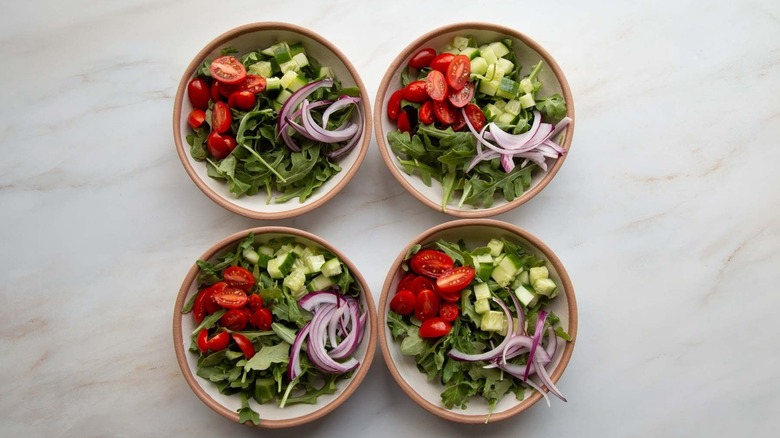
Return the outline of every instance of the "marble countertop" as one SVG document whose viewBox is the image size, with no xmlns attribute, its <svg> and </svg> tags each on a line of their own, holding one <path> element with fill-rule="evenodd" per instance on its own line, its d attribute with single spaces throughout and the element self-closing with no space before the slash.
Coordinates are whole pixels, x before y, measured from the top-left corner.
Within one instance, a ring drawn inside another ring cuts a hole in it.
<svg viewBox="0 0 780 438">
<path fill-rule="evenodd" d="M 252 21 L 287 21 L 313 29 L 339 46 L 357 67 L 373 99 L 384 71 L 402 47 L 427 30 L 456 21 L 488 21 L 517 28 L 547 47 L 566 73 L 575 97 L 577 127 L 570 156 L 553 182 L 534 200 L 497 218 L 529 229 L 557 252 L 572 277 L 579 303 L 579 336 L 574 356 L 559 385 L 570 401 L 547 408 L 542 402 L 513 419 L 483 427 L 446 423 L 413 404 L 390 377 L 379 352 L 367 377 L 354 396 L 327 418 L 291 431 L 307 436 L 475 436 L 775 436 L 780 426 L 780 334 L 774 314 L 780 307 L 780 105 L 780 5 L 776 2 L 612 2 L 598 6 L 580 2 L 541 6 L 528 2 L 429 2 L 398 0 L 381 5 L 362 1 L 228 2 L 134 0 L 113 2 L 38 0 L 5 4 L 0 19 L 0 87 L 4 101 L 0 109 L 0 297 L 0 436 L 284 436 L 287 432 L 257 430 L 229 422 L 202 404 L 190 391 L 178 368 L 172 348 L 171 319 L 175 295 L 190 264 L 215 241 L 240 229 L 271 224 L 235 216 L 207 199 L 190 181 L 174 151 L 170 120 L 176 86 L 187 63 L 205 43 L 229 28 Z M 453 219 L 420 204 L 391 178 L 372 139 L 371 151 L 351 184 L 329 204 L 300 218 L 273 222 L 314 232 L 342 249 L 361 269 L 377 299 L 388 267 L 407 241 L 429 227 Z"/>
</svg>

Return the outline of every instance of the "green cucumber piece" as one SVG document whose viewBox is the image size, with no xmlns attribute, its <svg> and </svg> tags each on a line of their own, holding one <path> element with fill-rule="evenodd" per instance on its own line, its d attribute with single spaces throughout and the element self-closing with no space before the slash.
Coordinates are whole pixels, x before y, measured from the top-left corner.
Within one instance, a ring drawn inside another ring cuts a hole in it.
<svg viewBox="0 0 780 438">
<path fill-rule="evenodd" d="M 485 299 L 489 299 L 492 295 L 490 289 L 486 283 L 479 283 L 474 286 L 474 292 L 476 301 L 477 300 Z"/>
<path fill-rule="evenodd" d="M 533 289 L 539 294 L 552 298 L 557 294 L 555 294 L 557 286 L 553 280 L 549 278 L 543 278 L 536 280 L 533 284 Z"/>
<path fill-rule="evenodd" d="M 528 307 L 531 302 L 537 296 L 533 292 L 529 291 L 523 284 L 517 288 L 514 292 L 519 301 L 525 306 Z"/>
<path fill-rule="evenodd" d="M 471 74 L 478 75 L 485 75 L 488 69 L 488 65 L 487 61 L 483 58 L 478 56 L 471 60 Z"/>
<path fill-rule="evenodd" d="M 291 81 L 290 82 L 286 88 L 289 90 L 294 92 L 298 90 L 304 86 L 308 84 L 308 80 L 302 75 L 300 74 L 296 74 L 296 77 Z"/>
<path fill-rule="evenodd" d="M 510 73 L 514 68 L 514 63 L 513 63 L 509 60 L 508 59 L 500 58 L 497 63 L 497 69 L 501 70 L 504 74 L 505 75 Z"/>
<path fill-rule="evenodd" d="M 488 299 L 479 299 L 481 300 L 476 300 L 475 305 L 474 304 L 476 313 L 480 314 L 481 315 L 486 313 L 490 311 L 489 303 Z"/>
<path fill-rule="evenodd" d="M 479 54 L 479 50 L 477 48 L 471 47 L 466 47 L 463 49 L 461 49 L 460 54 L 466 56 L 471 60 L 473 60 L 477 58 Z M 471 73 L 474 73 L 473 69 Z"/>
<path fill-rule="evenodd" d="M 253 398 L 260 404 L 266 403 L 274 399 L 276 392 L 276 381 L 272 378 L 259 378 L 255 380 L 255 385 Z"/>
<path fill-rule="evenodd" d="M 310 255 L 305 257 L 304 260 L 307 266 L 310 273 L 316 273 L 320 272 L 323 265 L 325 264 L 325 260 L 323 255 L 317 254 L 319 255 Z"/>
<path fill-rule="evenodd" d="M 493 82 L 489 80 L 484 79 L 481 80 L 478 88 L 478 92 L 484 94 L 491 96 L 495 96 L 498 89 L 498 82 Z"/>
<path fill-rule="evenodd" d="M 490 250 L 490 255 L 493 257 L 497 257 L 502 253 L 504 246 L 504 245 L 503 241 L 496 239 L 492 239 L 488 242 L 487 246 Z"/>
<path fill-rule="evenodd" d="M 488 121 L 492 121 L 499 117 L 504 112 L 495 105 L 491 103 L 485 106 L 484 110 L 485 116 Z"/>
<path fill-rule="evenodd" d="M 281 105 L 285 103 L 288 98 L 292 96 L 291 92 L 285 89 L 282 89 L 279 94 L 275 100 L 275 102 Z"/>
<path fill-rule="evenodd" d="M 520 84 L 517 82 L 507 77 L 502 77 L 499 84 L 495 95 L 501 97 L 512 99 L 518 95 L 520 91 Z M 521 102 L 522 105 L 522 99 Z"/>
<path fill-rule="evenodd" d="M 329 260 L 322 265 L 321 270 L 322 274 L 328 277 L 332 277 L 342 273 L 342 269 L 340 260 L 338 258 L 334 258 Z"/>
<path fill-rule="evenodd" d="M 489 44 L 488 47 L 493 53 L 497 58 L 503 57 L 510 53 L 510 50 L 501 42 L 497 41 Z"/>
<path fill-rule="evenodd" d="M 532 82 L 529 78 L 523 78 L 520 82 L 520 86 L 523 92 L 526 93 L 530 93 L 534 91 L 534 86 Z"/>
<path fill-rule="evenodd" d="M 318 291 L 325 290 L 331 286 L 335 283 L 331 278 L 321 274 L 316 277 L 312 279 L 307 288 L 310 291 Z"/>
<path fill-rule="evenodd" d="M 274 77 L 270 77 L 266 78 L 266 90 L 276 90 L 281 89 L 281 82 L 280 78 Z"/>
<path fill-rule="evenodd" d="M 529 273 L 529 283 L 534 284 L 538 280 L 544 278 L 549 278 L 549 272 L 546 266 L 542 266 L 540 267 L 534 267 L 530 268 Z"/>
<path fill-rule="evenodd" d="M 265 61 L 260 61 L 252 65 L 251 64 L 247 70 L 248 74 L 253 74 L 261 76 L 265 78 L 270 78 L 273 74 L 273 68 L 271 62 Z"/>
<path fill-rule="evenodd" d="M 489 311 L 482 315 L 481 323 L 480 328 L 483 331 L 491 331 L 496 332 L 500 331 L 504 328 L 505 322 L 505 316 L 503 312 L 495 311 Z"/>
<path fill-rule="evenodd" d="M 531 93 L 527 93 L 522 95 L 519 99 L 521 105 L 523 109 L 530 108 L 535 106 L 535 101 L 533 96 Z"/>
</svg>

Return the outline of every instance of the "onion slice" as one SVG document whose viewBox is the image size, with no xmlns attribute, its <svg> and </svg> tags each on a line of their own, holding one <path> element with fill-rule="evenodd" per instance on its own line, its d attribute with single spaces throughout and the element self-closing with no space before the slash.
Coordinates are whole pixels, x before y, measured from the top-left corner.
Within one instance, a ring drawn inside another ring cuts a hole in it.
<svg viewBox="0 0 780 438">
<path fill-rule="evenodd" d="M 532 364 L 534 356 L 540 340 L 545 322 L 547 317 L 547 312 L 543 310 L 539 313 L 534 336 L 529 355 L 529 360 L 526 366 L 523 381 L 526 381 Z"/>
<path fill-rule="evenodd" d="M 503 352 L 505 346 L 513 336 L 512 330 L 507 330 L 507 333 L 503 341 L 497 346 L 486 352 L 478 354 L 467 354 L 454 348 L 448 352 L 448 357 L 461 361 L 483 361 L 495 359 L 497 357 Z M 513 319 L 511 313 L 506 305 L 500 300 L 493 296 L 493 301 L 497 303 L 502 309 L 507 317 L 508 327 L 513 327 Z"/>
</svg>

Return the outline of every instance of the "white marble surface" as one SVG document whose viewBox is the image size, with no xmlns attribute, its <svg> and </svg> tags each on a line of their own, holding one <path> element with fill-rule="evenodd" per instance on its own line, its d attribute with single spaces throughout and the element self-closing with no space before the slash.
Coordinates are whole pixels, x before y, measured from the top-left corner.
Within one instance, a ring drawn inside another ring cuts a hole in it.
<svg viewBox="0 0 780 438">
<path fill-rule="evenodd" d="M 338 45 L 356 65 L 373 98 L 385 68 L 404 45 L 433 27 L 459 21 L 489 21 L 519 28 L 548 48 L 567 74 L 576 99 L 577 125 L 571 154 L 555 180 L 534 201 L 497 218 L 521 225 L 545 240 L 564 261 L 575 284 L 580 310 L 579 338 L 573 359 L 559 385 L 571 402 L 537 406 L 513 419 L 485 427 L 450 424 L 418 408 L 396 387 L 379 354 L 364 383 L 352 398 L 329 417 L 292 431 L 305 436 L 477 436 L 775 436 L 780 426 L 780 338 L 776 317 L 780 304 L 780 147 L 780 5 L 776 2 L 633 2 L 548 4 L 506 1 L 392 2 L 293 2 L 117 1 L 37 1 L 4 2 L 0 16 L 0 96 L 0 245 L 0 436 L 286 436 L 233 424 L 212 412 L 192 394 L 180 374 L 172 349 L 171 322 L 174 298 L 184 274 L 196 257 L 221 237 L 248 227 L 270 224 L 234 216 L 211 202 L 189 181 L 174 151 L 171 128 L 172 98 L 183 69 L 198 49 L 223 30 L 252 21 L 279 20 L 310 27 Z M 333 202 L 309 215 L 276 223 L 313 231 L 341 248 L 361 268 L 377 299 L 387 268 L 405 243 L 429 226 L 451 219 L 418 203 L 390 178 L 374 143 L 357 177 Z"/>
</svg>

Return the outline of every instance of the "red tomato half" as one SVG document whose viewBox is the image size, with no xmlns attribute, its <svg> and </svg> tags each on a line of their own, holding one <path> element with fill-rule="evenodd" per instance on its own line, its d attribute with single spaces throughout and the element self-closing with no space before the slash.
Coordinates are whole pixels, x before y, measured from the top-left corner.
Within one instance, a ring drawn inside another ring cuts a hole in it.
<svg viewBox="0 0 780 438">
<path fill-rule="evenodd" d="M 485 124 L 485 116 L 483 112 L 477 105 L 473 104 L 468 104 L 465 108 L 466 117 L 474 128 L 475 130 L 480 131 L 482 130 Z"/>
<path fill-rule="evenodd" d="M 427 249 L 420 251 L 411 258 L 410 265 L 411 269 L 418 274 L 433 277 L 437 277 L 443 272 L 452 268 L 454 264 L 452 259 L 446 254 L 440 251 Z"/>
<path fill-rule="evenodd" d="M 206 116 L 205 112 L 199 109 L 195 109 L 191 111 L 188 117 L 188 124 L 194 129 L 196 129 L 202 125 L 205 121 Z"/>
<path fill-rule="evenodd" d="M 388 101 L 387 113 L 389 118 L 396 121 L 401 111 L 401 102 L 403 98 L 403 89 L 399 89 L 394 92 L 391 96 Z"/>
<path fill-rule="evenodd" d="M 430 67 L 434 70 L 436 70 L 446 74 L 450 63 L 455 56 L 450 53 L 442 53 L 434 58 L 431 62 Z"/>
<path fill-rule="evenodd" d="M 212 314 L 220 310 L 221 308 L 214 299 L 214 294 L 218 293 L 225 289 L 228 285 L 224 282 L 219 282 L 200 292 L 204 294 L 203 304 L 208 314 Z"/>
<path fill-rule="evenodd" d="M 192 105 L 196 109 L 203 110 L 207 110 L 210 96 L 210 89 L 206 81 L 200 78 L 193 78 L 188 84 L 187 90 L 189 99 Z"/>
<path fill-rule="evenodd" d="M 415 296 L 412 291 L 406 290 L 400 290 L 392 299 L 390 303 L 390 307 L 392 311 L 398 314 L 403 315 L 408 315 L 412 314 L 415 310 L 416 300 Z"/>
<path fill-rule="evenodd" d="M 246 70 L 242 63 L 236 58 L 232 56 L 222 56 L 212 61 L 209 70 L 212 77 L 218 81 L 227 84 L 235 84 L 240 82 L 246 78 Z"/>
<path fill-rule="evenodd" d="M 448 97 L 453 106 L 460 108 L 464 107 L 470 102 L 474 95 L 474 86 L 472 82 L 467 82 L 460 91 L 453 91 Z"/>
<path fill-rule="evenodd" d="M 468 81 L 470 73 L 470 61 L 468 57 L 464 55 L 458 55 L 453 58 L 448 67 L 446 72 L 447 82 L 450 87 L 455 90 L 461 90 Z"/>
<path fill-rule="evenodd" d="M 240 266 L 230 266 L 223 271 L 223 277 L 225 282 L 230 286 L 238 288 L 244 291 L 248 291 L 255 283 L 255 279 L 252 273 L 248 270 Z"/>
<path fill-rule="evenodd" d="M 235 138 L 229 135 L 220 134 L 216 131 L 212 131 L 207 138 L 207 144 L 209 152 L 215 159 L 222 159 L 228 156 L 235 148 L 237 144 Z"/>
<path fill-rule="evenodd" d="M 402 96 L 404 100 L 411 102 L 420 103 L 424 102 L 430 98 L 426 90 L 426 80 L 419 80 L 409 83 L 403 90 Z"/>
<path fill-rule="evenodd" d="M 434 283 L 429 279 L 423 276 L 419 276 L 410 284 L 410 289 L 415 295 L 419 294 L 423 290 L 434 290 Z"/>
<path fill-rule="evenodd" d="M 442 318 L 430 318 L 422 323 L 419 330 L 419 336 L 425 338 L 439 338 L 447 335 L 451 330 L 451 324 Z"/>
<path fill-rule="evenodd" d="M 455 131 L 463 131 L 466 126 L 466 122 L 464 117 L 462 113 L 459 109 L 454 109 L 455 113 L 455 121 L 451 124 L 451 128 Z"/>
<path fill-rule="evenodd" d="M 238 91 L 247 91 L 253 94 L 258 94 L 262 92 L 266 89 L 267 85 L 267 81 L 264 77 L 257 75 L 247 75 L 243 82 L 240 83 Z"/>
<path fill-rule="evenodd" d="M 247 359 L 251 359 L 255 354 L 255 349 L 251 341 L 247 337 L 243 335 L 235 332 L 232 336 L 237 345 L 244 355 L 245 355 Z"/>
<path fill-rule="evenodd" d="M 211 86 L 210 93 L 211 100 L 215 102 L 222 100 L 222 95 L 220 87 L 221 87 L 220 83 L 216 81 L 214 81 Z"/>
<path fill-rule="evenodd" d="M 262 330 L 269 330 L 273 321 L 273 315 L 271 311 L 267 308 L 263 307 L 263 308 L 258 309 L 252 314 L 250 318 L 250 322 L 255 326 Z"/>
<path fill-rule="evenodd" d="M 448 87 L 443 73 L 436 70 L 431 70 L 426 78 L 426 91 L 429 97 L 436 101 L 442 101 L 447 97 L 448 91 Z"/>
<path fill-rule="evenodd" d="M 429 67 L 432 61 L 436 56 L 436 50 L 432 48 L 422 48 L 412 56 L 408 64 L 410 67 L 418 69 Z"/>
<path fill-rule="evenodd" d="M 472 267 L 466 266 L 455 267 L 444 272 L 437 278 L 436 283 L 437 289 L 442 293 L 446 294 L 458 292 L 468 286 L 475 276 L 475 271 Z"/>
<path fill-rule="evenodd" d="M 246 326 L 248 321 L 247 316 L 243 309 L 231 308 L 220 318 L 219 323 L 222 326 L 230 330 L 237 331 L 243 330 Z"/>
<path fill-rule="evenodd" d="M 433 106 L 432 101 L 427 101 L 423 103 L 419 110 L 418 117 L 421 124 L 430 125 L 434 123 Z"/>
<path fill-rule="evenodd" d="M 433 101 L 433 108 L 436 119 L 445 125 L 449 126 L 456 121 L 456 113 L 454 107 L 446 100 L 442 101 Z"/>
<path fill-rule="evenodd" d="M 232 122 L 232 114 L 228 105 L 223 102 L 216 102 L 212 110 L 212 130 L 222 134 L 229 130 Z"/>
<path fill-rule="evenodd" d="M 446 321 L 451 322 L 455 321 L 459 315 L 459 309 L 456 304 L 447 302 L 440 305 L 439 311 L 439 315 L 442 319 Z"/>
<path fill-rule="evenodd" d="M 411 125 L 407 111 L 402 111 L 399 115 L 397 119 L 397 126 L 398 130 L 402 132 L 406 132 L 411 134 Z"/>
<path fill-rule="evenodd" d="M 202 329 L 199 333 L 197 339 L 197 344 L 200 351 L 204 353 L 211 352 L 217 352 L 227 347 L 230 337 L 228 333 L 223 331 L 208 339 L 208 329 Z"/>
<path fill-rule="evenodd" d="M 231 94 L 228 99 L 228 104 L 230 107 L 239 109 L 245 111 L 251 110 L 254 107 L 256 100 L 255 94 L 248 91 L 236 91 Z"/>
<path fill-rule="evenodd" d="M 228 287 L 214 294 L 214 299 L 216 303 L 225 308 L 236 309 L 245 305 L 248 299 L 246 293 L 240 289 L 232 287 Z"/>
<path fill-rule="evenodd" d="M 263 300 L 261 296 L 257 294 L 252 294 L 248 295 L 247 307 L 253 312 L 260 308 L 264 307 L 264 305 Z"/>
<path fill-rule="evenodd" d="M 412 290 L 410 285 L 417 277 L 415 274 L 411 273 L 407 273 L 400 281 L 397 286 L 396 289 L 396 293 L 397 293 L 403 290 Z"/>
<path fill-rule="evenodd" d="M 438 313 L 440 300 L 438 296 L 431 290 L 422 290 L 417 296 L 415 302 L 415 315 L 419 320 L 424 321 L 429 318 L 435 317 Z"/>
</svg>

